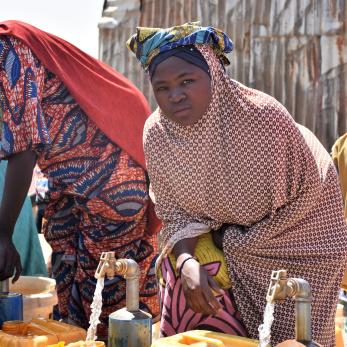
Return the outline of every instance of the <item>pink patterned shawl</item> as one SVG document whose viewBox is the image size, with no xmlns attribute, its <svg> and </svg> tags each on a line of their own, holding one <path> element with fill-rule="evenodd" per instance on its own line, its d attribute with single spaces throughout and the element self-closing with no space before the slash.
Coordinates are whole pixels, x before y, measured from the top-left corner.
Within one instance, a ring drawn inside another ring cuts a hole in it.
<svg viewBox="0 0 347 347">
<path fill-rule="evenodd" d="M 208 63 L 211 71 L 212 99 L 206 114 L 194 125 L 184 127 L 174 123 L 165 117 L 160 110 L 155 111 L 146 122 L 144 134 L 144 148 L 157 214 L 164 222 L 159 241 L 163 256 L 167 255 L 178 240 L 190 238 L 220 227 L 222 223 L 231 224 L 225 234 L 223 247 L 237 305 L 250 336 L 258 339 L 258 327 L 262 322 L 266 295 L 272 270 L 287 269 L 289 277 L 305 278 L 310 284 L 313 292 L 312 327 L 314 339 L 325 346 L 334 346 L 334 320 L 339 288 L 345 266 L 347 251 L 347 229 L 343 214 L 341 194 L 334 165 L 325 149 L 309 130 L 297 124 L 281 104 L 266 94 L 246 87 L 227 76 L 209 46 L 197 45 Z M 276 306 L 272 335 L 272 345 L 294 336 L 294 309 L 293 300 L 289 299 L 285 303 Z"/>
</svg>

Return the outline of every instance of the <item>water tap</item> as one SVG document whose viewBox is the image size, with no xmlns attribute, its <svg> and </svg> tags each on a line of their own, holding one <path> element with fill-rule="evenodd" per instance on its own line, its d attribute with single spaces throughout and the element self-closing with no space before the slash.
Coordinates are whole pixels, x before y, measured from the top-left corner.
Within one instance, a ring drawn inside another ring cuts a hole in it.
<svg viewBox="0 0 347 347">
<path fill-rule="evenodd" d="M 115 265 L 116 261 L 115 256 L 115 252 L 102 252 L 99 263 L 97 269 L 95 273 L 95 278 L 97 279 L 108 276 L 106 277 L 113 280 L 115 273 Z"/>
<path fill-rule="evenodd" d="M 283 302 L 289 297 L 294 298 L 295 302 L 295 324 L 296 340 L 302 343 L 306 346 L 321 346 L 312 340 L 311 323 L 311 308 L 312 296 L 310 286 L 306 280 L 299 278 L 287 278 L 287 271 L 285 270 L 272 271 L 270 286 L 267 293 L 266 299 L 268 303 Z"/>
<path fill-rule="evenodd" d="M 139 310 L 139 279 L 140 273 L 138 264 L 134 260 L 130 259 L 115 259 L 115 252 L 102 252 L 99 263 L 97 269 L 95 273 L 95 278 L 98 279 L 103 277 L 107 277 L 109 279 L 113 279 L 117 275 L 122 275 L 126 280 L 126 307 L 128 311 L 134 312 Z"/>
</svg>

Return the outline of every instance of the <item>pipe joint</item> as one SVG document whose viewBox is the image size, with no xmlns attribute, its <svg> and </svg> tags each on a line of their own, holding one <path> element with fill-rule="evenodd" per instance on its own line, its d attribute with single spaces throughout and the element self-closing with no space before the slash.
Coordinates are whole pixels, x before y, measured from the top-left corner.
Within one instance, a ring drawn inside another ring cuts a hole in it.
<svg viewBox="0 0 347 347">
<path fill-rule="evenodd" d="M 120 275 L 124 276 L 125 280 L 126 279 L 138 278 L 140 274 L 139 267 L 137 263 L 133 260 L 131 259 L 120 259 L 115 262 L 115 272 Z"/>
<path fill-rule="evenodd" d="M 301 301 L 307 301 L 311 302 L 312 301 L 312 297 L 311 290 L 309 283 L 305 280 L 300 278 L 291 278 L 287 280 L 287 296 L 292 297 L 296 300 Z"/>
</svg>

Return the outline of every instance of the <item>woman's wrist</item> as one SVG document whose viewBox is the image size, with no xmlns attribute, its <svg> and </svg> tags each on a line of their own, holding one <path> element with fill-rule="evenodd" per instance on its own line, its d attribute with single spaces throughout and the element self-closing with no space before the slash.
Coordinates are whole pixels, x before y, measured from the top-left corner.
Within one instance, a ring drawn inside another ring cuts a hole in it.
<svg viewBox="0 0 347 347">
<path fill-rule="evenodd" d="M 8 239 L 12 240 L 12 237 L 14 229 L 14 225 L 12 225 L 12 226 L 7 223 L 8 224 L 0 224 L 0 239 L 5 240 L 3 239 Z"/>
<path fill-rule="evenodd" d="M 184 239 L 177 242 L 174 247 L 172 251 L 174 255 L 176 258 L 176 269 L 178 272 L 181 267 L 183 262 L 188 258 L 192 258 L 194 257 L 195 249 L 197 242 L 197 238 L 190 238 L 188 239 Z"/>
<path fill-rule="evenodd" d="M 182 263 L 186 261 L 186 259 L 188 259 L 194 257 L 194 255 L 190 253 L 185 252 L 181 254 L 177 257 L 176 262 L 176 270 L 178 271 L 182 265 Z"/>
<path fill-rule="evenodd" d="M 184 239 L 177 242 L 174 247 L 172 251 L 177 260 L 182 257 L 190 256 L 194 255 L 195 249 L 197 242 L 198 238 L 191 238 L 187 239 Z"/>
<path fill-rule="evenodd" d="M 181 277 L 183 268 L 184 268 L 185 264 L 189 261 L 195 261 L 199 263 L 197 258 L 193 256 L 188 256 L 190 257 L 185 258 L 181 263 L 179 267 L 177 269 L 179 277 Z"/>
</svg>

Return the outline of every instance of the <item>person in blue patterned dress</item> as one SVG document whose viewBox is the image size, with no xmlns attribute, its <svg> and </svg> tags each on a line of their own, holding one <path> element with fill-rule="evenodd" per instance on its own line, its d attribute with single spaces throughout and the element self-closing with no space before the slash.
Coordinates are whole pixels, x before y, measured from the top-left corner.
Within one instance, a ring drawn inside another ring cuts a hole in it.
<svg viewBox="0 0 347 347">
<path fill-rule="evenodd" d="M 57 282 L 58 304 L 59 309 L 55 318 L 61 318 L 68 322 L 87 328 L 96 281 L 94 275 L 102 251 L 115 251 L 116 258 L 131 258 L 138 262 L 141 270 L 140 281 L 140 307 L 156 317 L 159 309 L 155 277 L 153 269 L 157 253 L 155 231 L 148 228 L 148 211 L 149 201 L 145 171 L 126 150 L 108 137 L 78 103 L 61 77 L 45 66 L 31 48 L 15 35 L 0 35 L 0 94 L 2 131 L 0 139 L 0 158 L 9 160 L 4 195 L 0 207 L 0 281 L 15 274 L 15 281 L 21 272 L 20 260 L 11 238 L 18 210 L 29 187 L 35 162 L 48 180 L 48 202 L 45 210 L 43 230 L 46 239 L 52 247 L 52 271 Z M 113 280 L 106 280 L 103 295 L 103 307 L 98 334 L 99 339 L 106 339 L 108 314 L 125 306 L 125 280 L 117 275 Z M 134 105 L 136 98 L 141 98 L 141 94 L 124 79 L 118 91 Z M 83 56 L 95 65 L 97 60 Z M 131 134 L 133 130 L 124 128 L 125 133 Z M 36 30 L 29 38 L 41 34 Z M 69 49 L 74 52 L 78 49 L 70 45 Z M 144 103 L 142 113 L 148 112 Z M 87 89 L 91 86 L 80 86 Z M 131 94 L 124 89 L 125 85 Z"/>
</svg>

